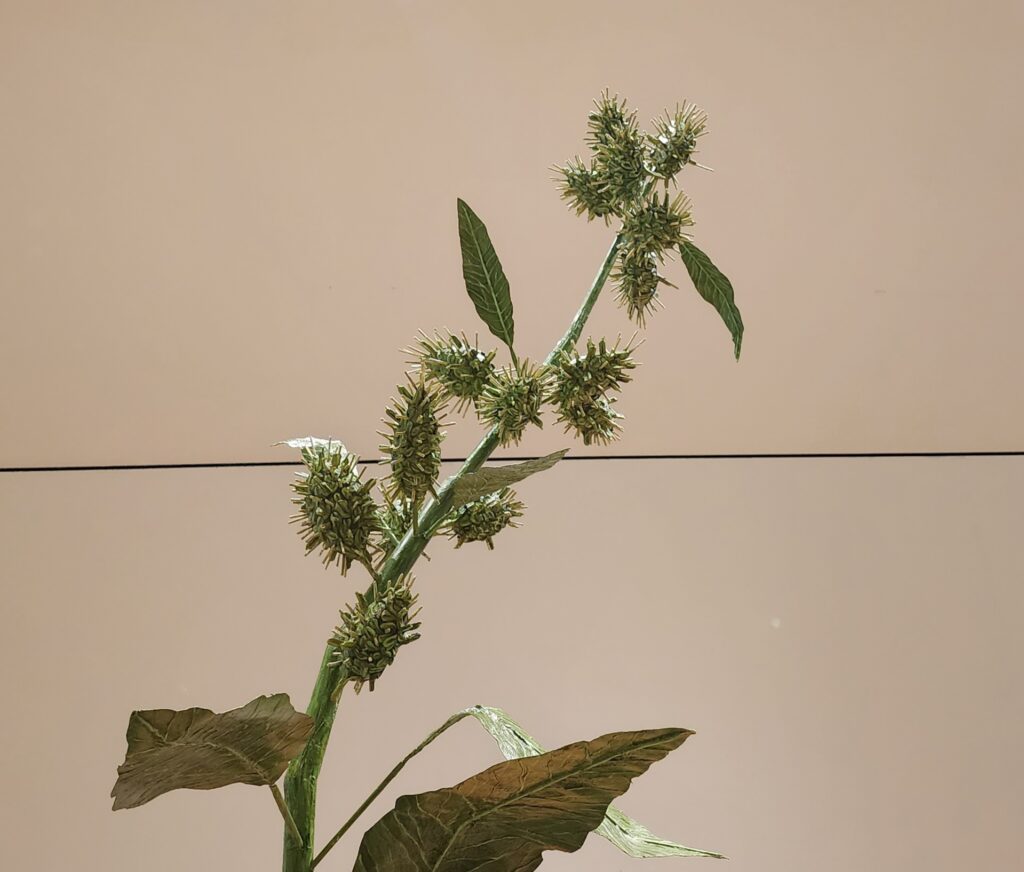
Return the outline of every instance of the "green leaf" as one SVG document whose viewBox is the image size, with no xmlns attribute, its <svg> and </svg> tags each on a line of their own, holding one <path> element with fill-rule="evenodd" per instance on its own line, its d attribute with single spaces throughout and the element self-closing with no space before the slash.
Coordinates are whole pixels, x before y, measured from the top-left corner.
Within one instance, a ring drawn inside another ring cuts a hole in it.
<svg viewBox="0 0 1024 872">
<path fill-rule="evenodd" d="M 688 847 L 657 837 L 649 830 L 614 807 L 609 805 L 604 820 L 595 832 L 609 841 L 626 854 L 638 858 L 649 858 L 671 856 L 700 856 L 724 859 L 724 855 Z M 487 729 L 494 739 L 503 755 L 508 759 L 514 759 L 542 754 L 544 750 L 520 725 L 501 709 L 477 705 L 465 710 Z"/>
<path fill-rule="evenodd" d="M 276 783 L 292 759 L 301 752 L 313 730 L 313 719 L 294 710 L 286 693 L 256 698 L 241 708 L 218 714 L 204 708 L 192 708 L 181 711 L 166 709 L 135 711 L 130 716 L 127 734 L 128 746 L 124 762 L 118 769 L 118 777 L 111 793 L 114 809 L 137 807 L 168 791 L 181 788 L 211 789 L 237 783 L 266 786 Z"/>
<path fill-rule="evenodd" d="M 366 832 L 360 846 L 354 872 L 516 872 L 530 872 L 541 863 L 543 850 L 576 851 L 590 832 L 602 823 L 609 801 L 627 790 L 632 779 L 680 745 L 692 733 L 686 729 L 668 729 L 613 733 L 588 742 L 578 742 L 545 754 L 500 763 L 450 788 L 398 798 L 395 808 Z"/>
<path fill-rule="evenodd" d="M 498 491 L 505 487 L 520 481 L 535 473 L 549 469 L 564 457 L 569 449 L 564 449 L 548 455 L 524 462 L 502 466 L 484 467 L 474 472 L 467 473 L 455 482 L 452 489 L 453 507 L 456 509 L 479 498 Z"/>
<path fill-rule="evenodd" d="M 459 232 L 465 285 L 478 314 L 494 335 L 512 349 L 514 340 L 514 328 L 513 309 L 508 282 L 484 224 L 465 202 L 459 198 L 457 203 Z"/>
<path fill-rule="evenodd" d="M 706 254 L 691 242 L 687 241 L 679 246 L 681 257 L 699 294 L 717 310 L 730 331 L 733 339 L 736 358 L 739 360 L 744 328 L 740 312 L 734 301 L 734 292 L 731 282 L 714 264 Z"/>
</svg>

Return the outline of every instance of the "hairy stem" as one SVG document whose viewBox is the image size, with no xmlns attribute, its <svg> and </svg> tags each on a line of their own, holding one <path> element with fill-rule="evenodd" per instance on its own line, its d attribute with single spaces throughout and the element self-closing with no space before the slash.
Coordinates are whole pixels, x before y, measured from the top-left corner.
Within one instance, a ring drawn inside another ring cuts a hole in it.
<svg viewBox="0 0 1024 872">
<path fill-rule="evenodd" d="M 323 657 L 307 712 L 314 722 L 314 731 L 302 753 L 292 761 L 285 778 L 285 797 L 297 824 L 301 845 L 291 838 L 285 838 L 283 872 L 311 872 L 314 864 L 313 846 L 317 782 L 336 714 L 341 690 L 348 678 L 344 668 L 331 663 L 332 648 L 328 647 Z M 452 486 L 463 476 L 480 468 L 499 444 L 498 429 L 493 427 L 482 439 L 455 475 L 447 480 L 419 513 L 416 524 L 406 533 L 381 567 L 366 593 L 367 602 L 372 602 L 400 577 L 411 569 L 434 533 L 450 512 Z M 549 364 L 577 341 L 610 274 L 623 240 L 620 230 L 613 241 L 601 266 L 568 329 L 544 360 Z M 315 859 L 318 863 L 329 848 L 325 848 Z"/>
</svg>

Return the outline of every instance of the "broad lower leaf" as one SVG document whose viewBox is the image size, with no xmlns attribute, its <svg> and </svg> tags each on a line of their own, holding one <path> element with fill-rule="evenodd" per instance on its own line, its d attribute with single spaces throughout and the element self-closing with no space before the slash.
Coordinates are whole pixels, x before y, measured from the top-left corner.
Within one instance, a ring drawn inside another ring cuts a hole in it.
<svg viewBox="0 0 1024 872">
<path fill-rule="evenodd" d="M 595 832 L 609 841 L 625 853 L 635 858 L 648 858 L 672 856 L 700 856 L 724 859 L 724 855 L 688 847 L 657 837 L 649 830 L 614 807 L 609 805 L 604 820 Z M 535 756 L 544 753 L 544 749 L 515 721 L 501 709 L 477 705 L 465 710 L 481 723 L 494 739 L 503 755 L 508 759 Z"/>
<path fill-rule="evenodd" d="M 484 224 L 465 202 L 459 198 L 457 205 L 459 234 L 462 255 L 463 275 L 467 291 L 479 315 L 494 335 L 512 349 L 514 340 L 514 328 L 513 309 L 508 282 Z"/>
<path fill-rule="evenodd" d="M 212 789 L 235 783 L 270 785 L 278 781 L 289 763 L 303 748 L 312 732 L 314 722 L 307 715 L 295 711 L 286 694 L 259 697 L 240 708 L 218 714 L 204 708 L 192 708 L 181 711 L 166 709 L 135 711 L 131 714 L 127 732 L 128 749 L 111 794 L 114 809 L 137 807 L 168 791 L 181 788 Z"/>
<path fill-rule="evenodd" d="M 588 833 L 602 824 L 609 801 L 627 790 L 632 779 L 680 745 L 691 733 L 685 729 L 668 729 L 614 733 L 586 742 L 578 742 L 542 755 L 502 762 L 451 788 L 399 798 L 394 808 L 364 834 L 354 870 L 360 872 L 530 872 L 541 863 L 544 850 L 574 851 L 581 847 Z"/>
<path fill-rule="evenodd" d="M 453 508 L 457 508 L 479 498 L 498 491 L 524 479 L 531 475 L 551 468 L 565 456 L 569 449 L 564 449 L 545 456 L 516 464 L 481 468 L 474 472 L 468 473 L 456 481 L 452 490 Z"/>
<path fill-rule="evenodd" d="M 691 242 L 687 241 L 679 246 L 681 257 L 699 294 L 717 310 L 732 335 L 736 359 L 740 354 L 744 327 L 739 309 L 735 304 L 733 287 L 730 281 L 714 264 L 706 254 Z"/>
</svg>

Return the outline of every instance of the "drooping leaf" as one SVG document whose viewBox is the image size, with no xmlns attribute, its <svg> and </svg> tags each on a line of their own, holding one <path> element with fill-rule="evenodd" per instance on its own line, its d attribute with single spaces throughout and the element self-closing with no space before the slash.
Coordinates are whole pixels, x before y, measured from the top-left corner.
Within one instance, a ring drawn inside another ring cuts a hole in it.
<svg viewBox="0 0 1024 872">
<path fill-rule="evenodd" d="M 672 856 L 700 856 L 724 859 L 723 855 L 688 847 L 656 836 L 644 826 L 626 815 L 613 806 L 608 806 L 604 820 L 595 832 L 609 841 L 626 854 L 638 858 L 648 858 Z M 544 749 L 515 721 L 501 709 L 477 705 L 465 710 L 473 717 L 491 734 L 506 760 L 534 756 L 544 753 Z"/>
<path fill-rule="evenodd" d="M 114 809 L 137 807 L 168 791 L 181 788 L 212 789 L 235 783 L 270 786 L 280 778 L 290 761 L 302 750 L 313 729 L 313 719 L 293 709 L 287 694 L 258 697 L 242 707 L 220 714 L 204 708 L 192 708 L 181 711 L 166 709 L 135 711 L 130 716 L 127 734 L 128 746 L 124 763 L 118 767 L 118 777 L 111 793 Z"/>
<path fill-rule="evenodd" d="M 631 780 L 680 745 L 691 733 L 685 729 L 668 729 L 614 733 L 586 742 L 578 742 L 542 755 L 502 762 L 450 788 L 399 798 L 394 809 L 367 831 L 360 846 L 354 872 L 470 872 L 485 869 L 489 872 L 530 872 L 541 863 L 543 850 L 576 851 L 589 833 L 602 823 L 609 801 L 627 790 Z"/>
<path fill-rule="evenodd" d="M 494 335 L 512 349 L 514 340 L 514 326 L 513 309 L 508 282 L 484 224 L 465 202 L 459 198 L 457 205 L 459 234 L 462 255 L 463 275 L 467 291 L 479 315 Z"/>
<path fill-rule="evenodd" d="M 734 291 L 730 280 L 719 270 L 705 253 L 691 242 L 687 241 L 679 246 L 681 257 L 699 294 L 717 310 L 732 335 L 736 359 L 740 354 L 744 327 L 741 315 L 734 299 Z"/>
<path fill-rule="evenodd" d="M 498 491 L 524 479 L 531 475 L 551 468 L 566 455 L 569 449 L 563 449 L 548 455 L 528 461 L 500 466 L 484 467 L 474 472 L 467 473 L 455 482 L 452 490 L 453 508 L 458 508 L 479 498 Z"/>
</svg>

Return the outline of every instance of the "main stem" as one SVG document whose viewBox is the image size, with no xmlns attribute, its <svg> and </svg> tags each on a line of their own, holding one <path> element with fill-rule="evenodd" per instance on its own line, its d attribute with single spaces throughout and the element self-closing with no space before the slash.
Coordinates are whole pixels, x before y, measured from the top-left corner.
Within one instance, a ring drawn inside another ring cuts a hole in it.
<svg viewBox="0 0 1024 872">
<path fill-rule="evenodd" d="M 323 656 L 307 712 L 314 722 L 313 732 L 303 751 L 289 766 L 285 779 L 285 798 L 301 837 L 300 844 L 286 832 L 284 843 L 283 872 L 311 872 L 314 855 L 313 846 L 317 782 L 336 715 L 341 691 L 348 677 L 343 667 L 331 663 L 333 650 L 329 645 Z M 423 508 L 414 529 L 408 531 L 386 560 L 365 595 L 369 604 L 391 584 L 410 570 L 450 511 L 452 487 L 461 477 L 480 468 L 499 444 L 497 428 L 492 428 L 482 439 L 456 474 L 445 482 L 434 497 Z M 621 230 L 615 237 L 593 282 L 568 329 L 544 360 L 546 364 L 552 363 L 563 351 L 572 347 L 578 339 L 610 274 L 623 240 Z"/>
</svg>

